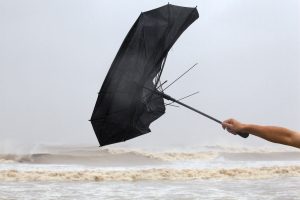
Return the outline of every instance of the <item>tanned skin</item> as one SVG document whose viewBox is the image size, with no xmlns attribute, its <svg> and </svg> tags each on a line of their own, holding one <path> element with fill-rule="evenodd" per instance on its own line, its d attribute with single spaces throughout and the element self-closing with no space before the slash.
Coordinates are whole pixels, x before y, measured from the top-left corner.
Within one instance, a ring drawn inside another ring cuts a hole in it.
<svg viewBox="0 0 300 200">
<path fill-rule="evenodd" d="M 225 129 L 229 132 L 235 135 L 238 133 L 248 133 L 264 139 L 271 142 L 276 143 L 287 145 L 298 148 L 300 148 L 300 133 L 286 128 L 274 126 L 264 126 L 252 124 L 245 124 L 238 121 L 234 119 L 227 119 L 229 120 L 225 120 L 222 124 L 223 129 Z"/>
</svg>

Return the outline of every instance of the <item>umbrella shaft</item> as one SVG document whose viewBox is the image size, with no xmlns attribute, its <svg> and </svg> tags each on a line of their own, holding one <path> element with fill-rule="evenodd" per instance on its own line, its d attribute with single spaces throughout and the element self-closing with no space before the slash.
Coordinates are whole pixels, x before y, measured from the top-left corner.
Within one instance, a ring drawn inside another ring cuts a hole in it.
<svg viewBox="0 0 300 200">
<path fill-rule="evenodd" d="M 211 116 L 196 109 L 177 100 L 172 97 L 161 92 L 156 92 L 164 98 L 171 101 L 176 102 L 176 103 L 181 105 L 189 109 L 210 119 L 220 124 L 221 124 L 223 123 L 219 120 Z M 247 138 L 249 135 L 249 133 L 245 133 L 239 132 L 237 134 L 242 137 L 245 138 Z"/>
<path fill-rule="evenodd" d="M 196 109 L 177 100 L 170 96 L 160 92 L 158 93 L 164 98 L 171 101 L 176 102 L 176 103 L 181 105 L 195 112 L 197 112 L 197 113 L 202 115 L 220 124 L 221 124 L 223 123 L 219 120 L 211 116 Z"/>
</svg>

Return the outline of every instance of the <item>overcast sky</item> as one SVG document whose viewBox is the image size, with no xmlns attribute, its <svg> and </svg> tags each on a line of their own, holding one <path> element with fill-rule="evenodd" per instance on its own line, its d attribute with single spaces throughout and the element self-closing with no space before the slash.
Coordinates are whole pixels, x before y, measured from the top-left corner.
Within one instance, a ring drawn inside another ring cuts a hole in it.
<svg viewBox="0 0 300 200">
<path fill-rule="evenodd" d="M 0 7 L 0 137 L 2 143 L 53 144 L 82 144 L 99 145 L 89 121 L 100 88 L 107 72 L 124 38 L 140 13 L 166 4 L 168 1 L 152 1 L 142 0 L 119 1 L 79 0 L 0 0 Z M 162 78 L 170 82 L 195 63 L 200 63 L 195 69 L 171 87 L 167 92 L 172 96 L 178 98 L 196 91 L 201 93 L 186 100 L 188 104 L 222 120 L 233 117 L 245 122 L 285 126 L 300 131 L 300 3 L 296 0 L 227 0 L 173 1 L 169 0 L 171 4 L 194 7 L 198 5 L 199 19 L 187 29 L 171 49 Z M 202 145 L 251 145 L 264 146 L 269 144 L 252 136 L 247 140 L 226 134 L 218 124 L 182 107 L 178 108 L 168 107 L 165 115 L 151 125 L 151 133 L 126 142 L 122 146 L 149 146 L 182 147 Z"/>
</svg>

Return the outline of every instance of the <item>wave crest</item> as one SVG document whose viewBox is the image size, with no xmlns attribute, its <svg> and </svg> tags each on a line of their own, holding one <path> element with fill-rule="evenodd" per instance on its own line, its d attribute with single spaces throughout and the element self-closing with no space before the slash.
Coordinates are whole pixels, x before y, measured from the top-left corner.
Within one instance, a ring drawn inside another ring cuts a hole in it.
<svg viewBox="0 0 300 200">
<path fill-rule="evenodd" d="M 123 154 L 139 156 L 146 157 L 150 159 L 153 159 L 165 161 L 172 161 L 191 160 L 208 160 L 216 158 L 219 154 L 215 152 L 175 152 L 177 151 L 171 152 L 150 152 L 139 150 L 125 150 L 121 149 L 115 150 L 108 149 L 107 152 L 113 155 L 118 155 Z"/>
<path fill-rule="evenodd" d="M 89 170 L 81 171 L 43 171 L 39 170 L 33 171 L 4 170 L 0 171 L 0 180 L 3 181 L 128 181 L 151 180 L 182 180 L 205 179 L 253 179 L 268 178 L 284 176 L 300 176 L 300 166 L 275 167 L 247 168 L 223 169 L 156 169 L 134 170 L 105 171 L 98 170 L 98 171 Z"/>
<path fill-rule="evenodd" d="M 27 154 L 0 154 L 0 163 L 14 162 L 19 163 L 34 163 L 57 164 L 88 164 L 99 165 L 113 163 L 111 164 L 118 163 L 122 164 L 130 163 L 143 163 L 147 164 L 151 163 L 179 161 L 196 160 L 202 160 L 209 161 L 218 158 L 222 158 L 226 160 L 243 161 L 253 161 L 258 160 L 262 161 L 279 160 L 289 160 L 296 161 L 300 160 L 300 152 L 298 151 L 289 152 L 285 151 L 280 152 L 272 151 L 258 151 L 260 150 L 250 151 L 246 150 L 238 152 L 231 150 L 219 150 L 214 149 L 199 151 L 150 151 L 135 149 L 97 148 L 80 147 L 76 148 L 54 148 Z"/>
<path fill-rule="evenodd" d="M 0 163 L 6 163 L 10 162 L 21 163 L 45 163 L 49 164 L 53 163 L 57 164 L 70 163 L 78 164 L 83 163 L 97 163 L 102 164 L 100 163 L 115 162 L 125 160 L 129 160 L 134 163 L 145 162 L 155 162 L 193 160 L 210 160 L 216 158 L 218 155 L 218 153 L 212 152 L 149 152 L 140 150 L 106 149 L 102 149 L 104 150 L 93 152 L 60 152 L 48 153 L 20 154 L 14 154 L 0 155 Z"/>
</svg>

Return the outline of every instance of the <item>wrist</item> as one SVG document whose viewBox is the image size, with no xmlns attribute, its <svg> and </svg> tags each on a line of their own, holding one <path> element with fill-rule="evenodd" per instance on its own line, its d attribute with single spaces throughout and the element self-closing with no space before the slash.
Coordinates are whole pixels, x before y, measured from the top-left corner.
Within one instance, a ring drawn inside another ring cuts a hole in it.
<svg viewBox="0 0 300 200">
<path fill-rule="evenodd" d="M 250 132 L 250 125 L 248 124 L 241 124 L 241 126 L 240 131 L 243 132 Z"/>
</svg>

